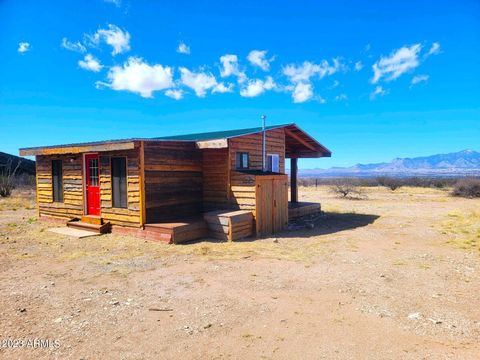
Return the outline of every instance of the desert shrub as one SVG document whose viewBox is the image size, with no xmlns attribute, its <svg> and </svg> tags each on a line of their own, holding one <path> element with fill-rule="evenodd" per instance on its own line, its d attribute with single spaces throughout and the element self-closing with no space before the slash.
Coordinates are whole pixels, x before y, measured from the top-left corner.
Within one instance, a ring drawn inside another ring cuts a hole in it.
<svg viewBox="0 0 480 360">
<path fill-rule="evenodd" d="M 447 177 L 443 178 L 437 177 L 422 177 L 418 176 L 414 177 L 406 177 L 402 178 L 398 177 L 382 176 L 377 177 L 362 177 L 356 178 L 352 177 L 336 178 L 302 177 L 298 178 L 298 185 L 307 187 L 328 186 L 334 186 L 343 181 L 352 181 L 356 186 L 365 187 L 372 187 L 383 186 L 394 190 L 401 186 L 412 187 L 435 188 L 446 188 L 454 186 L 458 179 L 453 177 L 449 178 Z"/>
<path fill-rule="evenodd" d="M 15 187 L 14 178 L 15 180 L 15 175 L 19 167 L 21 162 L 19 160 L 15 168 L 12 164 L 12 160 L 10 160 L 5 164 L 1 165 L 0 174 L 0 197 L 9 197 L 14 189 Z"/>
<path fill-rule="evenodd" d="M 337 180 L 332 186 L 331 184 L 330 190 L 334 193 L 344 198 L 357 199 L 364 197 L 363 193 L 358 186 L 358 183 L 352 179 L 348 179 Z"/>
<path fill-rule="evenodd" d="M 465 178 L 457 181 L 452 192 L 452 195 L 455 196 L 470 198 L 476 198 L 480 197 L 480 178 Z"/>
<path fill-rule="evenodd" d="M 14 185 L 9 182 L 6 176 L 0 175 L 0 197 L 9 197 L 11 194 L 14 188 Z"/>
<path fill-rule="evenodd" d="M 400 179 L 395 178 L 391 177 L 383 176 L 382 177 L 378 177 L 376 178 L 378 185 L 386 187 L 392 190 L 393 191 L 402 186 L 402 180 Z"/>
</svg>

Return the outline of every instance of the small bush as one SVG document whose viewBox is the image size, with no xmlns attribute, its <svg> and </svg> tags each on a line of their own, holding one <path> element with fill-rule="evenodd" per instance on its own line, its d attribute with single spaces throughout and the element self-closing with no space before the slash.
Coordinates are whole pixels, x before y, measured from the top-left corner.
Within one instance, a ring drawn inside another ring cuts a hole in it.
<svg viewBox="0 0 480 360">
<path fill-rule="evenodd" d="M 362 193 L 355 182 L 351 179 L 342 179 L 344 180 L 339 180 L 334 184 L 330 188 L 332 192 L 341 196 L 341 197 L 353 199 L 359 199 L 363 197 Z"/>
<path fill-rule="evenodd" d="M 0 197 L 9 197 L 11 194 L 14 188 L 13 184 L 12 184 L 7 181 L 5 176 L 0 176 Z"/>
<path fill-rule="evenodd" d="M 402 182 L 401 180 L 396 178 L 383 176 L 384 177 L 379 177 L 376 179 L 378 184 L 381 186 L 383 186 L 389 188 L 393 191 L 402 186 Z"/>
<path fill-rule="evenodd" d="M 461 197 L 470 198 L 476 198 L 480 197 L 480 178 L 466 178 L 457 181 L 452 192 L 452 195 Z"/>
<path fill-rule="evenodd" d="M 13 180 L 18 169 L 22 161 L 18 161 L 18 162 L 15 168 L 13 168 L 12 160 L 8 160 L 6 164 L 0 165 L 2 169 L 0 175 L 0 197 L 9 197 L 15 188 L 15 184 Z"/>
</svg>

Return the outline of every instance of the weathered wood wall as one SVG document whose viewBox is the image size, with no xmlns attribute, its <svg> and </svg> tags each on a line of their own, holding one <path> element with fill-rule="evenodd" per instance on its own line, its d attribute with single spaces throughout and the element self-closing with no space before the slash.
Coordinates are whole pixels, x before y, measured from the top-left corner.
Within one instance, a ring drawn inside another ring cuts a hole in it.
<svg viewBox="0 0 480 360">
<path fill-rule="evenodd" d="M 202 155 L 200 150 L 196 148 L 194 142 L 168 141 L 162 142 L 144 141 L 145 191 L 146 223 L 152 223 L 166 220 L 177 219 L 182 217 L 201 214 L 203 210 L 202 175 Z"/>
<path fill-rule="evenodd" d="M 236 166 L 236 160 L 235 153 L 239 151 L 243 152 L 245 151 L 249 153 L 249 168 L 252 170 L 262 170 L 262 133 L 258 133 L 256 134 L 248 135 L 235 138 L 229 139 L 229 146 L 231 167 L 232 171 Z M 279 154 L 279 167 L 280 173 L 285 173 L 285 134 L 284 129 L 281 128 L 267 131 L 266 142 L 266 154 Z"/>
<path fill-rule="evenodd" d="M 201 150 L 202 154 L 203 180 L 203 193 L 204 211 L 229 208 L 229 192 L 228 188 L 229 178 L 229 165 L 228 148 L 222 148 L 220 149 L 205 149 Z"/>
<path fill-rule="evenodd" d="M 235 152 L 244 151 L 249 153 L 249 170 L 262 170 L 262 133 L 233 138 L 228 140 L 229 148 L 215 149 L 197 149 L 194 142 L 168 141 L 144 141 L 143 152 L 144 171 L 141 170 L 141 148 L 127 149 L 100 153 L 100 180 L 101 216 L 112 224 L 137 227 L 142 225 L 142 219 L 147 223 L 152 223 L 200 214 L 204 211 L 219 209 L 238 209 L 256 211 L 255 195 L 255 175 L 246 174 L 235 170 Z M 37 155 L 37 174 L 39 210 L 41 214 L 68 219 L 84 215 L 83 168 L 83 155 Z M 111 171 L 111 156 L 127 156 L 127 181 L 128 205 L 126 209 L 112 207 Z M 266 153 L 279 154 L 280 173 L 285 172 L 285 134 L 283 128 L 267 131 Z M 63 159 L 63 173 L 64 203 L 53 203 L 51 159 Z M 142 173 L 144 177 L 145 214 L 142 210 Z"/>
<path fill-rule="evenodd" d="M 83 182 L 82 157 L 77 155 L 75 158 L 71 156 L 42 156 L 36 156 L 37 197 L 38 207 L 40 215 L 45 215 L 57 218 L 71 219 L 83 215 L 84 204 L 83 195 Z M 52 160 L 62 160 L 63 190 L 63 202 L 53 202 L 52 177 Z"/>
<path fill-rule="evenodd" d="M 236 152 L 249 152 L 249 170 L 262 170 L 262 134 L 258 133 L 250 135 L 229 139 L 229 159 L 231 171 L 230 172 L 230 204 L 233 209 L 251 210 L 255 212 L 255 176 L 235 170 L 236 164 Z M 275 129 L 266 132 L 266 154 L 279 154 L 279 167 L 280 173 L 285 173 L 285 134 L 284 129 Z"/>
<path fill-rule="evenodd" d="M 233 170 L 231 172 L 230 201 L 230 207 L 233 209 L 250 210 L 255 211 L 255 176 L 253 175 L 240 172 Z"/>
<path fill-rule="evenodd" d="M 140 195 L 139 150 L 140 149 L 136 148 L 131 150 L 127 150 L 106 152 L 99 153 L 100 161 L 100 188 L 101 210 L 101 217 L 115 225 L 138 227 L 140 226 L 140 206 L 141 208 Z M 112 203 L 111 161 L 111 160 L 111 157 L 126 157 L 127 169 L 127 208 L 113 208 Z"/>
<path fill-rule="evenodd" d="M 106 152 L 100 153 L 100 169 L 99 173 L 100 183 L 101 217 L 115 225 L 131 226 L 140 227 L 140 209 L 139 178 L 139 153 L 137 149 Z M 59 218 L 70 219 L 84 215 L 84 190 L 83 167 L 83 157 L 81 153 L 74 155 L 41 155 L 36 157 L 37 165 L 37 183 L 39 214 Z M 128 208 L 112 208 L 111 178 L 111 156 L 127 158 L 127 186 Z M 62 160 L 62 167 L 64 202 L 53 202 L 52 179 L 52 160 Z"/>
</svg>

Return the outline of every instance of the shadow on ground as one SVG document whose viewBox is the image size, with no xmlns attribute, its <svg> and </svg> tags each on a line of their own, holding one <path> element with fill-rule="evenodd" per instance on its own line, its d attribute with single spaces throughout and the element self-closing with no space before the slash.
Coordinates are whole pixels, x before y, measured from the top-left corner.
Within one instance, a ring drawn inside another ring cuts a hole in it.
<svg viewBox="0 0 480 360">
<path fill-rule="evenodd" d="M 275 238 L 286 238 L 297 237 L 305 238 L 331 234 L 343 231 L 350 230 L 369 225 L 375 222 L 381 216 L 372 214 L 344 213 L 328 212 L 325 212 L 313 218 L 302 218 L 295 220 L 290 223 L 292 229 L 283 231 L 277 234 L 268 236 L 268 239 Z M 226 241 L 209 238 L 203 238 L 182 243 L 179 245 L 185 245 L 202 242 L 220 243 Z M 240 240 L 234 242 L 245 242 L 260 241 L 265 238 L 248 237 Z"/>
<path fill-rule="evenodd" d="M 276 237 L 310 237 L 331 234 L 343 231 L 350 230 L 369 225 L 375 222 L 380 216 L 371 214 L 345 213 L 325 212 L 313 221 L 309 221 L 308 219 L 300 219 L 294 222 L 301 228 L 284 231 Z M 307 224 L 312 224 L 313 228 L 309 228 Z"/>
</svg>

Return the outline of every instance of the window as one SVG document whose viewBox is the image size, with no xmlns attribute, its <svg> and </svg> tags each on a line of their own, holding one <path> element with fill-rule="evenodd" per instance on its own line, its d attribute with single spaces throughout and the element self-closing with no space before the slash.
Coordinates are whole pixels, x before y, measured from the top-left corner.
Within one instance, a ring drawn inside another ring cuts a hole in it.
<svg viewBox="0 0 480 360">
<path fill-rule="evenodd" d="M 112 157 L 111 162 L 112 184 L 112 206 L 118 208 L 127 208 L 127 193 L 126 170 L 126 157 Z"/>
<path fill-rule="evenodd" d="M 279 167 L 279 155 L 277 154 L 268 154 L 267 157 L 267 170 L 271 172 L 275 172 L 278 173 L 280 172 Z"/>
<path fill-rule="evenodd" d="M 249 167 L 249 154 L 246 152 L 237 152 L 236 155 L 236 169 L 248 169 Z"/>
<path fill-rule="evenodd" d="M 63 202 L 63 189 L 62 166 L 62 160 L 52 160 L 52 179 L 53 201 L 56 202 Z"/>
<path fill-rule="evenodd" d="M 99 184 L 99 175 L 98 158 L 93 158 L 89 160 L 89 173 L 90 177 L 89 182 L 89 186 L 98 186 Z"/>
</svg>

